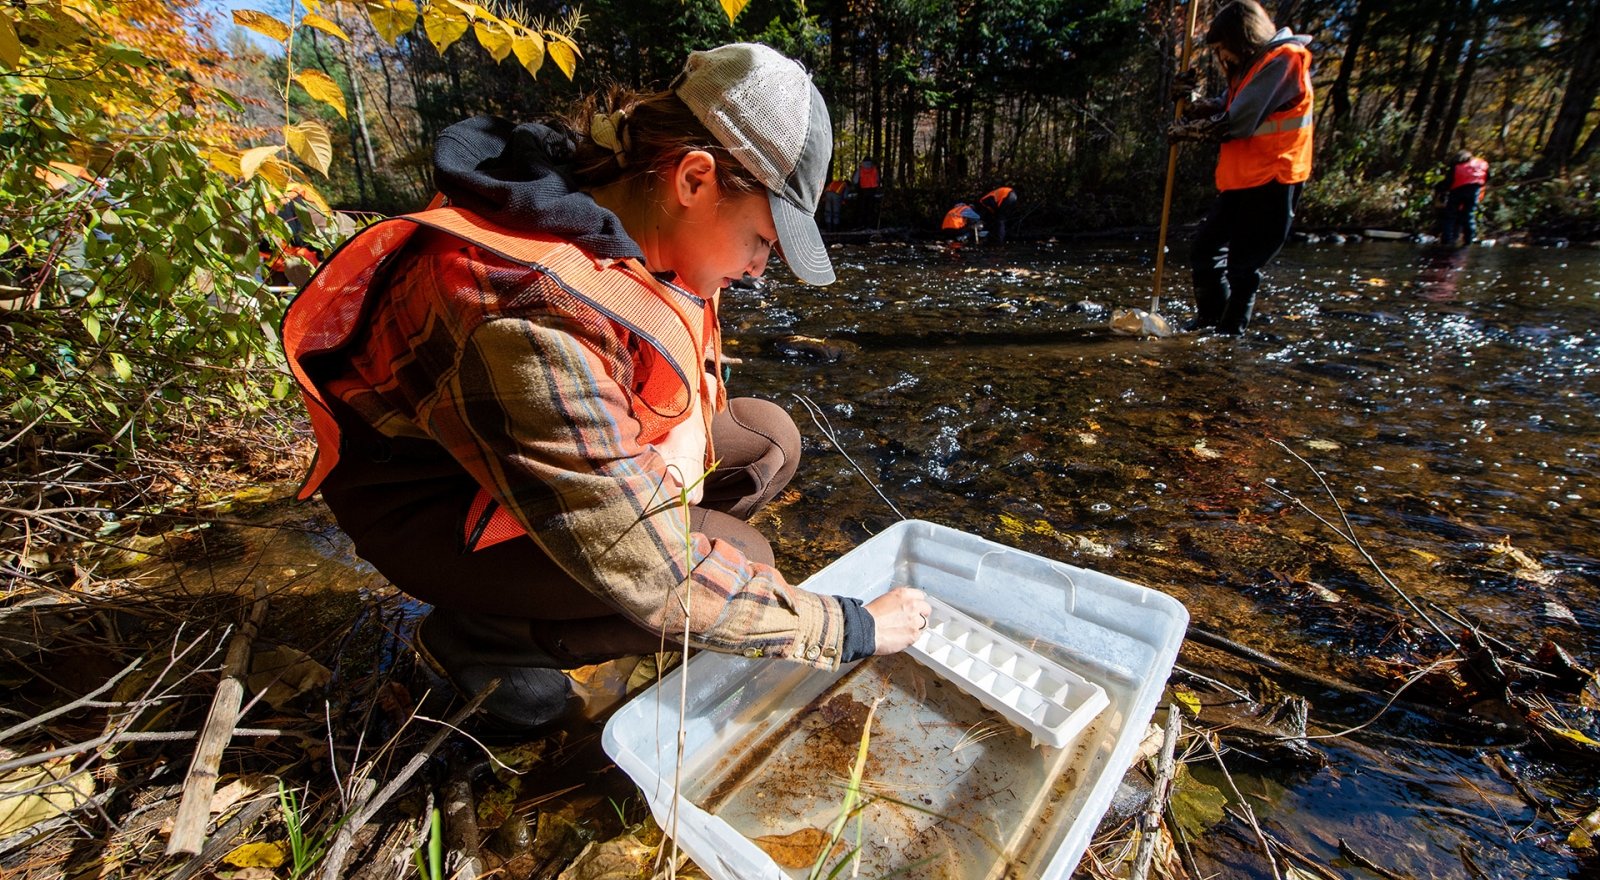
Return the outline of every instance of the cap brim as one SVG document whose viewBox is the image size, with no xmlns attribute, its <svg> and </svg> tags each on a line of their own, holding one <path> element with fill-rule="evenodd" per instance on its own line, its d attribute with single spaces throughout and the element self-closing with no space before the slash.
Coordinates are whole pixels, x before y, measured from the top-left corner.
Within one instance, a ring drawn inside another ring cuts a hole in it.
<svg viewBox="0 0 1600 880">
<path fill-rule="evenodd" d="M 827 285 L 835 280 L 835 275 L 813 215 L 798 208 L 778 195 L 769 191 L 769 201 L 784 261 L 798 278 L 810 285 Z"/>
</svg>

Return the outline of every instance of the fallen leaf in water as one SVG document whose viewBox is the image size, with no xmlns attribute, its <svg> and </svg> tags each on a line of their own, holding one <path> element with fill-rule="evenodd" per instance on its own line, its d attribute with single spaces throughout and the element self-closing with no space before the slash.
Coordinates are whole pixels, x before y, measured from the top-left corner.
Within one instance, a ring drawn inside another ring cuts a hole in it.
<svg viewBox="0 0 1600 880">
<path fill-rule="evenodd" d="M 1552 601 L 1548 601 L 1544 603 L 1544 613 L 1546 617 L 1556 620 L 1577 624 L 1578 621 L 1573 612 L 1567 607 L 1560 603 Z"/>
<path fill-rule="evenodd" d="M 1595 835 L 1600 835 L 1600 810 L 1595 810 L 1589 814 L 1575 826 L 1568 836 L 1568 844 L 1577 849 L 1587 849 L 1593 847 Z"/>
<path fill-rule="evenodd" d="M 1367 278 L 1365 282 L 1368 286 L 1381 288 L 1389 286 L 1389 282 L 1386 279 L 1378 277 Z"/>
<path fill-rule="evenodd" d="M 1205 438 L 1197 441 L 1188 451 L 1197 457 L 1203 459 L 1216 459 L 1221 457 L 1221 453 L 1207 447 Z"/>
<path fill-rule="evenodd" d="M 820 829 L 809 826 L 787 835 L 774 835 L 755 838 L 754 842 L 780 866 L 793 869 L 808 868 L 815 864 L 824 847 L 828 844 L 831 835 Z M 842 841 L 836 841 L 831 856 L 838 856 L 844 848 Z"/>
<path fill-rule="evenodd" d="M 262 699 L 275 709 L 280 709 L 295 697 L 326 684 L 331 678 L 330 670 L 297 648 L 285 645 L 279 645 L 256 650 L 251 657 L 250 669 L 246 682 L 251 692 L 258 693 L 265 690 Z"/>
<path fill-rule="evenodd" d="M 625 834 L 612 840 L 591 842 L 565 870 L 558 876 L 558 880 L 636 880 L 650 876 L 656 848 L 643 843 L 631 834 Z"/>
<path fill-rule="evenodd" d="M 1304 445 L 1311 449 L 1318 451 L 1327 452 L 1335 451 L 1342 448 L 1340 444 L 1333 441 L 1316 439 L 1305 441 Z"/>
<path fill-rule="evenodd" d="M 1216 787 L 1202 782 L 1189 775 L 1186 765 L 1179 763 L 1175 774 L 1170 802 L 1176 820 L 1192 839 L 1199 837 L 1209 828 L 1221 822 L 1225 816 L 1224 809 L 1228 798 Z"/>
<path fill-rule="evenodd" d="M 1190 717 L 1198 717 L 1201 711 L 1202 705 L 1199 696 L 1190 689 L 1175 685 L 1172 689 L 1172 694 L 1175 700 L 1182 705 Z"/>
</svg>

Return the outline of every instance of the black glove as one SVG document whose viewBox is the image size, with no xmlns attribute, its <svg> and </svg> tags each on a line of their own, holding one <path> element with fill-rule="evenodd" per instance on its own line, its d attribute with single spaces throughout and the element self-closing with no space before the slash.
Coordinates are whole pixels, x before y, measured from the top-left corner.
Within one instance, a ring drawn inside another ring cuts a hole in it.
<svg viewBox="0 0 1600 880">
<path fill-rule="evenodd" d="M 1166 137 L 1171 143 L 1188 142 L 1221 142 L 1225 128 L 1225 117 L 1215 116 L 1199 119 L 1172 123 L 1166 130 Z"/>
<path fill-rule="evenodd" d="M 1193 102 L 1199 99 L 1199 94 L 1198 86 L 1201 74 L 1199 68 L 1193 67 L 1175 74 L 1169 93 L 1169 100 L 1175 103 L 1182 101 Z"/>
<path fill-rule="evenodd" d="M 1185 120 L 1192 120 L 1216 116 L 1224 110 L 1223 99 L 1219 97 L 1211 98 L 1197 98 L 1185 107 L 1182 115 Z"/>
</svg>

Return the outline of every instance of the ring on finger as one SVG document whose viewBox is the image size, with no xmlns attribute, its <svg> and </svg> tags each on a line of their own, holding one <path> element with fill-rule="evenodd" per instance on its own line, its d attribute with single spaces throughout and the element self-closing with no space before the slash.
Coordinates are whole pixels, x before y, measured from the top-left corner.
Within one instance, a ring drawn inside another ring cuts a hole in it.
<svg viewBox="0 0 1600 880">
<path fill-rule="evenodd" d="M 924 614 L 925 615 L 920 615 L 921 621 L 919 628 L 924 629 L 928 626 L 929 622 L 929 616 Z"/>
</svg>

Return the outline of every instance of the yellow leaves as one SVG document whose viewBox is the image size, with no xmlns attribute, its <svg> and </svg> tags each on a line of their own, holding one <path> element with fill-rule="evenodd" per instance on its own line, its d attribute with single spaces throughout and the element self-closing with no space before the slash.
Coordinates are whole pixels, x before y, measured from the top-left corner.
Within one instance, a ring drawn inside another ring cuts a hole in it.
<svg viewBox="0 0 1600 880">
<path fill-rule="evenodd" d="M 1595 810 L 1578 822 L 1569 834 L 1567 841 L 1570 846 L 1579 849 L 1588 849 L 1594 845 L 1594 838 L 1600 835 L 1600 810 Z"/>
<path fill-rule="evenodd" d="M 269 145 L 249 149 L 239 156 L 239 175 L 242 179 L 247 181 L 255 177 L 264 162 L 282 149 L 282 145 Z"/>
<path fill-rule="evenodd" d="M 535 32 L 520 33 L 512 39 L 512 49 L 518 60 L 531 75 L 536 75 L 538 70 L 542 66 L 546 53 L 544 39 Z"/>
<path fill-rule="evenodd" d="M 0 777 L 0 837 L 5 837 L 62 814 L 85 803 L 93 792 L 93 779 L 90 773 L 73 773 L 70 760 L 62 759 L 35 766 L 17 769 Z"/>
<path fill-rule="evenodd" d="M 331 138 L 326 128 L 314 120 L 308 120 L 286 126 L 284 130 L 286 142 L 295 155 L 307 164 L 326 176 L 332 160 L 333 152 Z"/>
<path fill-rule="evenodd" d="M 1198 717 L 1202 709 L 1202 704 L 1198 695 L 1192 690 L 1179 686 L 1173 686 L 1171 690 L 1173 698 L 1179 703 L 1191 718 Z"/>
<path fill-rule="evenodd" d="M 311 97 L 334 108 L 342 118 L 347 118 L 347 112 L 342 90 L 332 78 L 320 71 L 309 69 L 303 69 L 296 72 L 293 78 Z"/>
<path fill-rule="evenodd" d="M 225 863 L 240 868 L 277 868 L 285 863 L 287 855 L 282 844 L 270 842 L 241 844 L 222 858 Z"/>
<path fill-rule="evenodd" d="M 565 35 L 552 31 L 546 31 L 545 34 L 550 38 L 547 42 L 547 48 L 549 57 L 570 80 L 574 77 L 577 62 L 580 54 L 575 42 Z"/>
<path fill-rule="evenodd" d="M 337 38 L 345 42 L 351 42 L 349 35 L 336 23 L 314 12 L 306 14 L 301 20 L 300 24 L 314 28 Z"/>
<path fill-rule="evenodd" d="M 0 11 L 0 62 L 8 68 L 14 69 L 20 66 L 22 47 L 16 30 L 8 15 Z"/>
<path fill-rule="evenodd" d="M 720 0 L 720 4 L 727 15 L 731 24 L 737 17 L 748 5 L 751 0 Z"/>
<path fill-rule="evenodd" d="M 479 18 L 474 21 L 473 30 L 479 43 L 496 62 L 500 62 L 511 54 L 515 38 L 505 23 L 499 19 Z"/>
<path fill-rule="evenodd" d="M 428 4 L 422 15 L 424 30 L 437 52 L 441 55 L 466 32 L 471 23 L 468 13 L 454 4 L 447 2 L 440 3 L 436 1 Z"/>
<path fill-rule="evenodd" d="M 410 31 L 414 26 L 419 14 L 415 0 L 369 0 L 366 5 L 367 13 L 378 35 L 386 42 L 393 45 L 399 36 Z"/>
<path fill-rule="evenodd" d="M 291 31 L 287 24 L 268 14 L 254 10 L 233 10 L 232 17 L 234 23 L 274 40 L 284 42 L 289 38 Z"/>
</svg>

